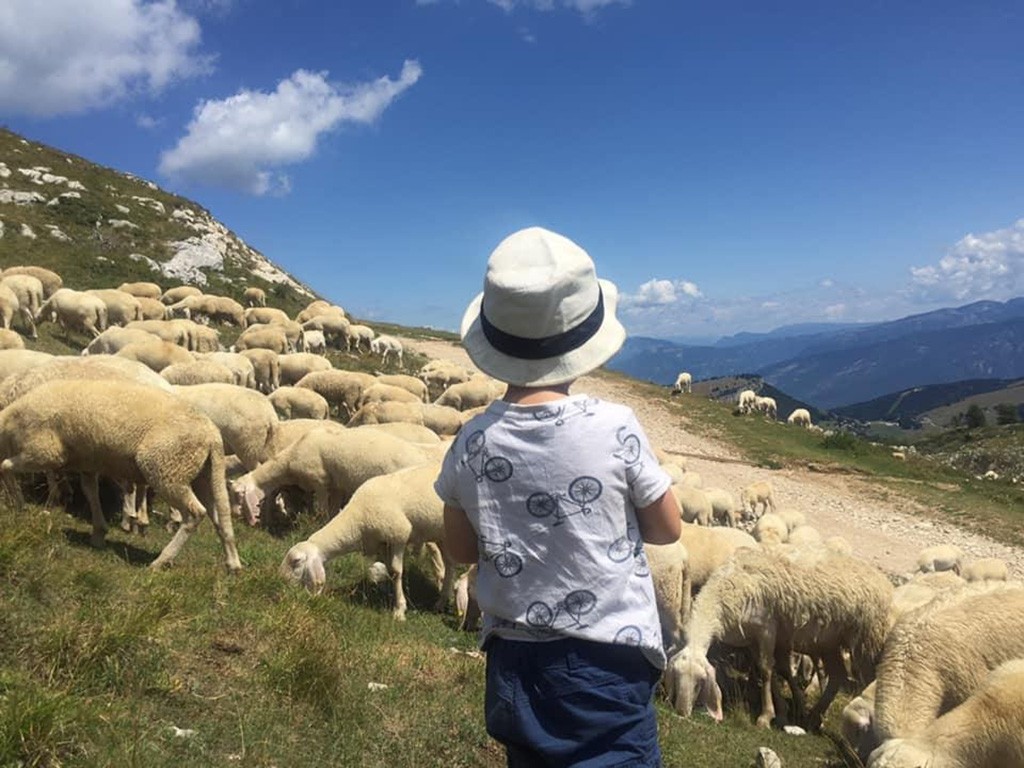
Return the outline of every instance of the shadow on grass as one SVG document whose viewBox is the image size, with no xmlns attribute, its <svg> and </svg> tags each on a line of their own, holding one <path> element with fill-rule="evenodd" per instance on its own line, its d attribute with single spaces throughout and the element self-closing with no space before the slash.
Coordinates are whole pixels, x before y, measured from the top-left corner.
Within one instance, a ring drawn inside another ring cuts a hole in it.
<svg viewBox="0 0 1024 768">
<path fill-rule="evenodd" d="M 156 559 L 157 554 L 121 541 L 113 541 L 107 540 L 105 550 L 113 553 L 127 564 L 135 566 L 139 565 L 148 566 Z M 74 546 L 89 550 L 96 550 L 91 546 L 90 533 L 72 528 L 64 528 L 63 533 L 68 543 Z"/>
</svg>

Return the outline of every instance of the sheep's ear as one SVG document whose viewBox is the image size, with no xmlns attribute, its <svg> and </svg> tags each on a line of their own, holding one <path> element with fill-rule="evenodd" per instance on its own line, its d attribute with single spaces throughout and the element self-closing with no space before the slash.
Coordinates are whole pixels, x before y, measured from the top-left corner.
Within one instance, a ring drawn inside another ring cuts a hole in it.
<svg viewBox="0 0 1024 768">
<path fill-rule="evenodd" d="M 701 695 L 704 704 L 708 712 L 716 722 L 720 722 L 724 719 L 724 715 L 722 707 L 722 695 L 721 690 L 717 683 L 715 668 L 708 662 L 706 662 L 705 671 L 705 677 L 703 681 Z"/>
</svg>

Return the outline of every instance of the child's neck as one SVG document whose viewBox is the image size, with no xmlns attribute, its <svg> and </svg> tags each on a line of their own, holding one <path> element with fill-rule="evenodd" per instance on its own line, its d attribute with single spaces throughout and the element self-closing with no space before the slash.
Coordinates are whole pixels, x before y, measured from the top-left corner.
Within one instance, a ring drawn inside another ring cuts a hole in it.
<svg viewBox="0 0 1024 768">
<path fill-rule="evenodd" d="M 526 387 L 509 384 L 503 400 L 512 404 L 527 405 L 537 404 L 562 399 L 569 396 L 569 389 L 573 382 L 539 387 Z"/>
</svg>

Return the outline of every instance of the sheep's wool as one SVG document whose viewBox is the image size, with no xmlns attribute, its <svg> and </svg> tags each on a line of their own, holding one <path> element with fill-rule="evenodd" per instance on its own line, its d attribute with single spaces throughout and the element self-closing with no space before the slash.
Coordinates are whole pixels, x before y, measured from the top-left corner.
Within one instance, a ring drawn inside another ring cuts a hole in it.
<svg viewBox="0 0 1024 768">
<path fill-rule="evenodd" d="M 652 580 L 634 511 L 657 501 L 668 489 L 672 480 L 660 467 L 631 408 L 582 395 L 574 395 L 554 402 L 525 406 L 499 401 L 468 422 L 448 453 L 434 489 L 445 503 L 464 509 L 479 539 L 478 601 L 485 618 L 481 641 L 494 634 L 511 639 L 543 641 L 569 636 L 604 642 L 639 646 L 653 665 L 664 669 L 665 660 Z"/>
</svg>

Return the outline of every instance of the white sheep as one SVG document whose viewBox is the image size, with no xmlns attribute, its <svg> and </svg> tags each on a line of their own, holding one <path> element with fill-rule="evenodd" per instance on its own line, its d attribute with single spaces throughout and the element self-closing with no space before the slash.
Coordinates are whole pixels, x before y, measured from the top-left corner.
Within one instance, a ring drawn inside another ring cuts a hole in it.
<svg viewBox="0 0 1024 768">
<path fill-rule="evenodd" d="M 339 413 L 350 416 L 356 412 L 358 402 L 364 390 L 376 383 L 375 377 L 365 373 L 353 371 L 344 371 L 331 369 L 310 372 L 296 383 L 295 386 L 310 389 L 323 396 L 331 406 L 337 408 Z"/>
<path fill-rule="evenodd" d="M 756 724 L 766 727 L 776 715 L 771 693 L 771 679 L 776 666 L 787 679 L 799 712 L 803 712 L 803 692 L 793 679 L 789 657 L 793 650 L 823 659 L 829 682 L 808 718 L 811 726 L 816 728 L 847 674 L 842 653 L 849 650 L 853 670 L 860 676 L 870 676 L 887 628 L 892 585 L 877 568 L 859 559 L 827 553 L 804 561 L 761 550 L 743 549 L 713 574 L 695 599 L 686 627 L 687 647 L 671 659 L 664 678 L 676 711 L 688 717 L 695 703 L 704 703 L 715 720 L 722 720 L 721 695 L 707 653 L 713 641 L 751 649 L 760 678 L 762 707 Z"/>
<path fill-rule="evenodd" d="M 261 324 L 248 327 L 236 340 L 230 351 L 244 351 L 248 349 L 264 349 L 272 351 L 280 355 L 293 350 L 286 333 L 282 327 L 275 325 L 266 325 Z"/>
<path fill-rule="evenodd" d="M 231 571 L 242 568 L 234 540 L 224 472 L 224 454 L 220 434 L 211 421 L 174 396 L 153 387 L 122 381 L 53 381 L 41 385 L 16 400 L 0 413 L 0 471 L 17 473 L 70 471 L 83 473 L 83 489 L 92 509 L 93 545 L 102 546 L 107 529 L 98 495 L 98 475 L 145 483 L 172 506 L 186 512 L 186 520 L 150 567 L 157 568 L 172 561 L 206 513 L 210 516 L 223 545 L 227 566 Z"/>
<path fill-rule="evenodd" d="M 1008 567 L 1005 561 L 998 558 L 980 558 L 970 562 L 963 568 L 962 575 L 966 582 L 989 581 L 1007 581 L 1009 577 Z"/>
<path fill-rule="evenodd" d="M 755 390 L 747 389 L 740 392 L 737 400 L 739 413 L 750 413 L 754 408 L 757 397 Z"/>
<path fill-rule="evenodd" d="M 10 287 L 0 282 L 0 323 L 5 330 L 11 328 L 12 322 L 15 316 L 19 314 L 20 306 L 17 296 Z"/>
<path fill-rule="evenodd" d="M 41 351 L 25 349 L 12 349 L 10 350 L 0 350 L 0 381 L 10 376 L 50 362 L 55 359 L 53 355 Z"/>
<path fill-rule="evenodd" d="M 807 524 L 805 515 L 798 510 L 791 509 L 789 510 L 782 510 L 774 512 L 786 523 L 788 532 L 792 533 L 796 529 Z"/>
<path fill-rule="evenodd" d="M 267 397 L 255 391 L 241 388 L 229 383 L 206 383 L 192 386 L 178 386 L 174 388 L 176 396 L 207 416 L 218 428 L 223 440 L 225 452 L 236 455 L 246 469 L 252 470 L 271 456 L 269 446 L 278 423 L 277 414 Z"/>
<path fill-rule="evenodd" d="M 280 386 L 280 368 L 279 357 L 275 352 L 265 349 L 246 349 L 239 353 L 249 360 L 253 366 L 256 388 L 261 392 L 268 394 Z"/>
<path fill-rule="evenodd" d="M 425 446 L 437 446 L 443 443 L 446 450 L 450 443 L 444 441 L 433 431 L 424 426 L 402 422 L 389 422 L 391 423 L 369 424 L 351 428 L 356 429 L 379 430 L 400 438 L 408 442 Z"/>
<path fill-rule="evenodd" d="M 10 273 L 0 278 L 0 285 L 5 285 L 16 296 L 18 303 L 18 315 L 25 325 L 30 338 L 37 338 L 37 332 L 35 324 L 38 320 L 40 310 L 44 301 L 44 293 L 43 284 L 38 277 L 26 273 Z"/>
<path fill-rule="evenodd" d="M 770 397 L 763 397 L 757 396 L 754 403 L 753 410 L 766 416 L 772 419 L 777 418 L 777 405 L 775 399 Z"/>
<path fill-rule="evenodd" d="M 787 524 L 779 515 L 769 512 L 761 516 L 755 523 L 752 534 L 757 541 L 763 545 L 776 545 L 786 543 L 789 538 L 789 529 Z"/>
<path fill-rule="evenodd" d="M 695 525 L 683 525 L 681 529 L 680 542 L 686 547 L 689 557 L 689 574 L 693 591 L 697 591 L 705 584 L 713 573 L 727 562 L 737 550 L 747 548 L 756 549 L 758 545 L 754 538 L 743 530 L 724 527 L 706 527 Z"/>
<path fill-rule="evenodd" d="M 4 328 L 0 328 L 0 350 L 25 349 L 25 345 L 24 341 L 18 333 Z"/>
<path fill-rule="evenodd" d="M 327 358 L 320 355 L 307 352 L 297 352 L 278 356 L 278 361 L 280 369 L 280 384 L 292 386 L 298 383 L 303 377 L 312 372 L 332 370 L 333 366 Z"/>
<path fill-rule="evenodd" d="M 348 329 L 348 339 L 350 343 L 350 349 L 358 353 L 361 346 L 365 343 L 367 351 L 371 351 L 371 343 L 376 335 L 372 328 L 368 326 L 360 324 L 351 324 Z"/>
<path fill-rule="evenodd" d="M 749 485 L 740 492 L 740 505 L 746 518 L 751 519 L 758 517 L 758 505 L 762 505 L 761 514 L 770 511 L 775 513 L 774 489 L 769 481 L 758 481 Z"/>
<path fill-rule="evenodd" d="M 685 485 L 673 485 L 670 489 L 679 504 L 683 521 L 704 526 L 711 525 L 713 510 L 712 503 L 701 489 Z"/>
<path fill-rule="evenodd" d="M 322 299 L 317 299 L 312 301 L 302 310 L 296 316 L 296 322 L 303 323 L 317 316 L 328 313 L 338 314 L 345 317 L 345 313 L 342 307 L 334 305 L 327 301 Z"/>
<path fill-rule="evenodd" d="M 118 286 L 118 290 L 136 297 L 143 298 L 148 298 L 158 300 L 161 296 L 163 292 L 160 286 L 152 282 L 125 282 Z"/>
<path fill-rule="evenodd" d="M 692 389 L 692 375 L 688 372 L 680 372 L 677 377 L 671 391 L 672 394 L 691 393 Z"/>
<path fill-rule="evenodd" d="M 203 295 L 201 290 L 197 287 L 184 285 L 185 286 L 178 286 L 168 289 L 159 297 L 161 302 L 166 305 L 173 305 L 190 296 L 199 296 Z"/>
<path fill-rule="evenodd" d="M 913 736 L 929 726 L 940 715 L 964 701 L 980 686 L 986 673 L 1005 661 L 1024 657 L 1024 590 L 1016 585 L 969 585 L 944 602 L 941 597 L 903 617 L 890 631 L 877 669 L 875 719 L 875 733 L 880 740 Z"/>
<path fill-rule="evenodd" d="M 107 306 L 100 298 L 82 292 L 61 288 L 37 308 L 35 315 L 36 322 L 53 320 L 59 323 L 64 330 L 66 337 L 72 331 L 86 333 L 95 338 L 108 326 Z M 35 329 L 33 324 L 33 334 Z"/>
<path fill-rule="evenodd" d="M 356 410 L 369 403 L 378 402 L 406 402 L 422 404 L 421 400 L 415 395 L 404 388 L 382 383 L 378 381 L 363 390 L 356 404 Z"/>
<path fill-rule="evenodd" d="M 874 747 L 873 726 L 875 706 L 875 682 L 873 681 L 848 703 L 841 713 L 840 724 L 840 731 L 847 743 L 856 750 L 861 761 L 865 762 L 870 752 Z"/>
<path fill-rule="evenodd" d="M 123 326 L 132 321 L 141 320 L 141 304 L 135 296 L 116 289 L 89 289 L 84 293 L 97 297 L 107 306 L 107 324 L 111 326 L 116 325 Z"/>
<path fill-rule="evenodd" d="M 300 322 L 304 333 L 313 331 L 322 333 L 326 342 L 333 343 L 340 348 L 343 339 L 347 351 L 350 350 L 351 340 L 349 333 L 351 324 L 344 314 L 336 311 L 330 311 Z"/>
<path fill-rule="evenodd" d="M 711 487 L 701 489 L 711 504 L 713 520 L 723 525 L 736 528 L 742 520 L 742 512 L 731 493 L 723 489 Z"/>
<path fill-rule="evenodd" d="M 387 335 L 378 335 L 370 341 L 370 349 L 372 353 L 381 355 L 381 365 L 385 365 L 389 356 L 397 359 L 399 368 L 403 367 L 403 345 L 397 338 Z"/>
<path fill-rule="evenodd" d="M 251 286 L 245 289 L 243 293 L 243 299 L 247 307 L 266 307 L 266 293 L 262 288 Z"/>
<path fill-rule="evenodd" d="M 407 374 L 381 374 L 377 376 L 377 382 L 400 387 L 408 391 L 417 396 L 420 401 L 425 403 L 429 402 L 429 394 L 427 385 L 420 379 Z"/>
<path fill-rule="evenodd" d="M 786 543 L 795 547 L 817 547 L 823 545 L 823 539 L 819 531 L 811 525 L 800 525 L 789 532 L 788 539 Z"/>
<path fill-rule="evenodd" d="M 280 568 L 283 576 L 317 593 L 322 591 L 326 582 L 325 564 L 335 557 L 351 552 L 374 556 L 383 548 L 389 553 L 389 564 L 395 595 L 394 619 L 404 621 L 407 607 L 403 581 L 405 551 L 411 546 L 430 542 L 438 545 L 444 562 L 444 578 L 435 610 L 443 610 L 452 597 L 455 578 L 455 565 L 446 548 L 443 518 L 443 504 L 434 491 L 433 484 L 440 469 L 439 464 L 433 463 L 406 469 L 367 480 L 353 495 L 348 504 L 323 527 L 306 539 L 290 548 Z"/>
<path fill-rule="evenodd" d="M 144 342 L 131 343 L 120 349 L 115 355 L 142 363 L 158 373 L 168 366 L 178 363 L 190 363 L 195 360 L 187 351 L 180 346 L 154 338 Z"/>
<path fill-rule="evenodd" d="M 787 423 L 791 425 L 795 425 L 809 428 L 812 423 L 810 414 L 808 410 L 804 408 L 798 408 L 793 410 L 787 418 Z"/>
<path fill-rule="evenodd" d="M 196 358 L 210 360 L 224 366 L 232 372 L 235 385 L 252 389 L 256 389 L 255 369 L 251 360 L 241 353 L 221 352 L 213 352 L 209 353 L 198 353 Z"/>
<path fill-rule="evenodd" d="M 235 385 L 235 374 L 225 366 L 214 361 L 204 359 L 172 364 L 160 370 L 160 375 L 172 385 L 189 386 L 212 383 Z"/>
<path fill-rule="evenodd" d="M 1005 662 L 992 671 L 967 699 L 910 738 L 889 740 L 871 754 L 868 764 L 870 768 L 919 768 L 924 765 L 933 768 L 1007 768 L 1024 765 L 1024 658 Z"/>
<path fill-rule="evenodd" d="M 0 277 L 5 277 L 18 274 L 27 275 L 34 277 L 39 280 L 43 288 L 43 299 L 48 298 L 63 286 L 63 281 L 60 275 L 51 270 L 36 266 L 15 266 L 4 269 Z"/>
<path fill-rule="evenodd" d="M 924 548 L 919 553 L 917 561 L 917 567 L 920 572 L 933 572 L 950 570 L 957 574 L 961 572 L 963 557 L 963 551 L 956 546 L 943 544 Z"/>
<path fill-rule="evenodd" d="M 432 391 L 441 392 L 453 384 L 471 380 L 472 373 L 463 366 L 453 362 L 442 360 L 430 360 L 421 368 L 417 374 Z"/>
<path fill-rule="evenodd" d="M 360 431 L 329 428 L 312 430 L 232 484 L 232 491 L 251 520 L 258 519 L 260 505 L 266 495 L 288 485 L 296 485 L 314 496 L 314 510 L 318 517 L 329 518 L 367 479 L 424 463 L 428 459 L 423 450 L 397 437 L 378 431 Z"/>
<path fill-rule="evenodd" d="M 503 396 L 506 388 L 504 383 L 488 378 L 477 378 L 464 382 L 460 382 L 448 386 L 440 396 L 434 400 L 434 404 L 452 407 L 458 410 L 463 411 L 488 405 L 499 397 Z"/>
<path fill-rule="evenodd" d="M 312 390 L 290 386 L 281 386 L 269 395 L 269 400 L 280 417 L 284 419 L 300 418 L 324 420 L 329 417 L 329 405 L 326 399 Z"/>
<path fill-rule="evenodd" d="M 140 319 L 145 320 L 161 320 L 167 318 L 167 311 L 165 306 L 157 299 L 142 297 L 136 297 L 139 303 L 140 309 Z"/>
<path fill-rule="evenodd" d="M 313 353 L 321 355 L 326 354 L 327 345 L 325 336 L 322 330 L 311 329 L 309 330 L 303 330 L 302 341 L 302 351 L 308 353 Z"/>
<path fill-rule="evenodd" d="M 178 345 L 185 349 L 189 348 L 189 327 L 177 320 L 140 320 L 128 323 L 125 328 L 131 330 L 139 330 L 144 331 L 164 341 Z"/>
</svg>

